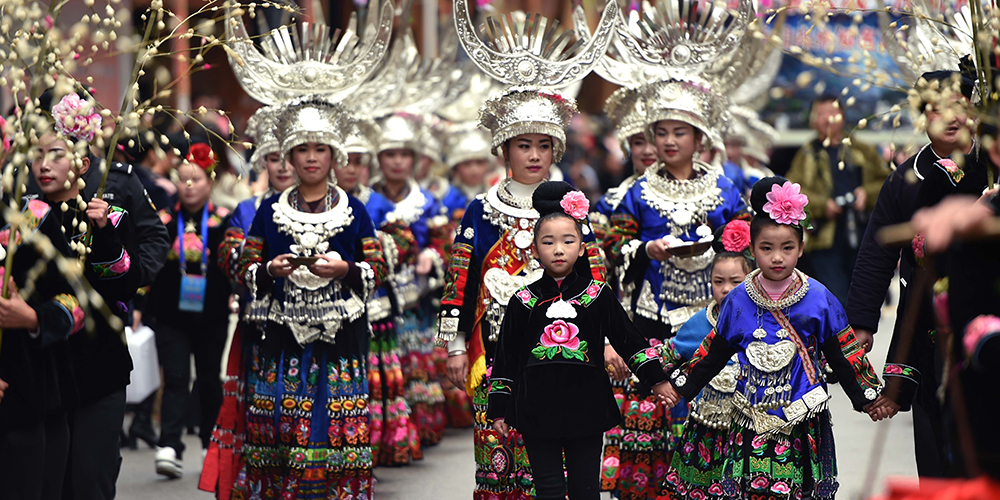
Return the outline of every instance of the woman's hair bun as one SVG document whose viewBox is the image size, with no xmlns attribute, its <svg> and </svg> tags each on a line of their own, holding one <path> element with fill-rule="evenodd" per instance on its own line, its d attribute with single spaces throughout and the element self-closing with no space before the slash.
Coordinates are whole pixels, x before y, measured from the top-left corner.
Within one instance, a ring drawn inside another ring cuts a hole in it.
<svg viewBox="0 0 1000 500">
<path fill-rule="evenodd" d="M 724 232 L 727 224 L 723 224 L 715 229 L 713 237 L 712 248 L 716 254 L 720 254 L 726 252 L 722 239 L 723 232 Z"/>
<path fill-rule="evenodd" d="M 573 186 L 566 182 L 562 181 L 547 181 L 542 183 L 537 187 L 532 195 L 532 204 L 534 209 L 543 217 L 551 213 L 560 212 L 565 212 L 560 203 L 564 196 L 568 193 L 575 190 Z"/>
<path fill-rule="evenodd" d="M 777 185 L 782 185 L 788 180 L 781 176 L 771 176 L 760 179 L 753 185 L 750 200 L 751 206 L 755 214 L 764 214 L 763 207 L 768 201 L 766 197 L 767 193 L 771 192 L 772 186 Z"/>
</svg>

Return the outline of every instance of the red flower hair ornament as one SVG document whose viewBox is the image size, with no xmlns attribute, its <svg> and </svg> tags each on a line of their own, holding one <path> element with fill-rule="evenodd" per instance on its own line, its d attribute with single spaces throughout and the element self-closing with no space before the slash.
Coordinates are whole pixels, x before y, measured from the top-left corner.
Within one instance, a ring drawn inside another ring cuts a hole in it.
<svg viewBox="0 0 1000 500">
<path fill-rule="evenodd" d="M 206 143 L 196 143 L 191 145 L 186 160 L 187 162 L 198 166 L 207 172 L 212 173 L 217 165 L 216 156 L 210 145 Z"/>
<path fill-rule="evenodd" d="M 751 232 L 749 225 L 745 220 L 733 220 L 726 224 L 721 236 L 721 242 L 726 252 L 742 253 L 749 248 Z"/>
</svg>

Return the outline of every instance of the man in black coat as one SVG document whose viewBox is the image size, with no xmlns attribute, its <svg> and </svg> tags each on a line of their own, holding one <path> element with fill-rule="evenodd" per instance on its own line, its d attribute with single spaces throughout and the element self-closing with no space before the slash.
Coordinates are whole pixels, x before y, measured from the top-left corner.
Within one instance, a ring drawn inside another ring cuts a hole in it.
<svg viewBox="0 0 1000 500">
<path fill-rule="evenodd" d="M 941 409 L 934 393 L 939 384 L 938 374 L 940 363 L 934 336 L 934 320 L 929 296 L 920 297 L 920 309 L 908 353 L 899 353 L 903 322 L 911 299 L 909 291 L 920 269 L 920 260 L 911 245 L 903 248 L 882 246 L 876 239 L 877 232 L 884 227 L 909 221 L 915 212 L 922 207 L 921 188 L 925 178 L 937 176 L 940 172 L 939 160 L 948 158 L 955 153 L 968 153 L 970 162 L 978 162 L 978 147 L 973 138 L 973 131 L 959 114 L 945 124 L 942 109 L 936 104 L 921 107 L 927 119 L 927 134 L 930 142 L 891 173 L 883 184 L 861 245 L 852 279 L 846 311 L 860 343 L 868 350 L 872 348 L 874 334 L 878 328 L 881 310 L 891 280 L 898 263 L 900 274 L 900 294 L 895 325 L 884 375 L 903 412 L 912 408 L 914 424 L 915 452 L 919 475 L 925 477 L 948 477 L 945 435 L 941 418 Z M 918 90 L 951 86 L 957 77 L 962 95 L 967 99 L 971 98 L 973 87 L 972 81 L 953 72 L 939 71 L 924 74 Z"/>
</svg>

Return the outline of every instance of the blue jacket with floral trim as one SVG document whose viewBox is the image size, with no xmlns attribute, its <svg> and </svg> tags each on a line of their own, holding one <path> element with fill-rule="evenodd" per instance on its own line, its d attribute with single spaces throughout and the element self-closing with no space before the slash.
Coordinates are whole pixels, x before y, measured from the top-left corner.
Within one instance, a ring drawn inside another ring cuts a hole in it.
<svg viewBox="0 0 1000 500">
<path fill-rule="evenodd" d="M 667 379 L 655 352 L 629 319 L 617 298 L 606 283 L 572 272 L 559 284 L 547 274 L 537 281 L 517 291 L 508 304 L 490 380 L 488 419 L 504 418 L 507 423 L 523 434 L 559 438 L 572 438 L 596 435 L 611 429 L 622 420 L 605 370 L 604 347 L 606 338 L 645 385 L 652 386 Z"/>
</svg>

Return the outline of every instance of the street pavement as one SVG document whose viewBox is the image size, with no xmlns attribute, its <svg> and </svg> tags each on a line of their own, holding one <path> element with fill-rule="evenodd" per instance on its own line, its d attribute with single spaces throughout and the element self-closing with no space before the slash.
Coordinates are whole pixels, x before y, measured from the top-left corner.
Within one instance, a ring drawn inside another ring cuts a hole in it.
<svg viewBox="0 0 1000 500">
<path fill-rule="evenodd" d="M 916 470 L 913 451 L 912 420 L 909 413 L 901 413 L 891 420 L 874 423 L 864 414 L 854 412 L 846 396 L 838 386 L 834 385 L 829 389 L 833 397 L 831 402 L 841 487 L 838 496 L 843 499 L 858 500 L 883 490 L 887 476 L 916 476 Z M 441 445 L 425 449 L 425 459 L 405 467 L 376 469 L 375 499 L 383 500 L 470 500 L 474 482 L 472 431 L 467 430 L 449 430 Z M 185 441 L 189 452 L 184 455 L 184 477 L 179 480 L 168 480 L 157 477 L 154 468 L 154 451 L 144 446 L 137 451 L 123 450 L 123 465 L 118 484 L 118 498 L 128 500 L 212 499 L 211 494 L 196 490 L 201 466 L 200 444 L 195 436 L 186 436 Z M 883 366 L 894 319 L 894 308 L 885 308 L 880 333 L 876 335 L 875 348 L 870 358 L 877 371 Z"/>
</svg>

